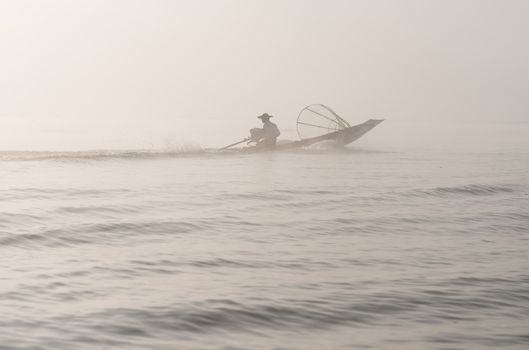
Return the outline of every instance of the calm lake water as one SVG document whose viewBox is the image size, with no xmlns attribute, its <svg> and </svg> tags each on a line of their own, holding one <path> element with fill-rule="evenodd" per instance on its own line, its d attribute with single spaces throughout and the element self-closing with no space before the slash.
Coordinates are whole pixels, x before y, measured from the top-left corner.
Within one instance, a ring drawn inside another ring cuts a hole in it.
<svg viewBox="0 0 529 350">
<path fill-rule="evenodd" d="M 162 152 L 104 152 L 64 153 L 0 152 L 0 178 L 0 349 L 385 349 L 528 349 L 529 341 L 529 148 L 508 149 L 424 150 L 414 147 L 373 147 L 369 144 L 342 151 L 316 149 L 254 155 Z"/>
</svg>

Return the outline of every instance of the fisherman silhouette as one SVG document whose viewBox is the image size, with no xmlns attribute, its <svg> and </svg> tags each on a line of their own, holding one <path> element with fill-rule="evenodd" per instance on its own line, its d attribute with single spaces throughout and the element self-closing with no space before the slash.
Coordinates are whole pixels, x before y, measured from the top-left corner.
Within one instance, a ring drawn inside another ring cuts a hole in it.
<svg viewBox="0 0 529 350">
<path fill-rule="evenodd" d="M 263 126 L 262 128 L 255 128 L 250 130 L 251 135 L 251 139 L 257 143 L 255 147 L 271 149 L 275 147 L 277 141 L 277 137 L 281 134 L 276 124 L 272 123 L 270 120 L 270 118 L 274 117 L 266 113 L 256 117 L 262 120 Z"/>
</svg>

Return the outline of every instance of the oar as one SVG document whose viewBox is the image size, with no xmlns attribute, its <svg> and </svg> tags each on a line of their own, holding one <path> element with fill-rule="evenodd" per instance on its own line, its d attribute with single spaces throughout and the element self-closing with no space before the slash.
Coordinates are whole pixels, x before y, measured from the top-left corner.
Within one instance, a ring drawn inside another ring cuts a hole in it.
<svg viewBox="0 0 529 350">
<path fill-rule="evenodd" d="M 234 146 L 240 144 L 249 140 L 250 140 L 250 138 L 246 138 L 240 141 L 229 145 L 221 148 L 219 149 L 217 149 L 217 151 L 221 151 Z"/>
</svg>

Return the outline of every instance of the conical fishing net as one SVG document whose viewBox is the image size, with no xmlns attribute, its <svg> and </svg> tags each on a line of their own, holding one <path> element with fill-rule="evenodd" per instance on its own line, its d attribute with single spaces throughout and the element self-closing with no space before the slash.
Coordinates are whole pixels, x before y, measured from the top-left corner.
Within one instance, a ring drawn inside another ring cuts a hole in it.
<svg viewBox="0 0 529 350">
<path fill-rule="evenodd" d="M 350 127 L 349 123 L 340 117 L 330 108 L 321 104 L 313 104 L 302 109 L 298 116 L 297 123 L 297 131 L 300 139 L 305 139 L 315 137 Z"/>
</svg>

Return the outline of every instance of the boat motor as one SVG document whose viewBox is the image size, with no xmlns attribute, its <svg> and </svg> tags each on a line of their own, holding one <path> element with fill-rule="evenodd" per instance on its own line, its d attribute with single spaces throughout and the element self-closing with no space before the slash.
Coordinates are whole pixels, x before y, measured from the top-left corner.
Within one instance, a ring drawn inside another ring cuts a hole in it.
<svg viewBox="0 0 529 350">
<path fill-rule="evenodd" d="M 261 128 L 253 128 L 251 129 L 250 130 L 250 139 L 248 143 L 255 142 L 255 143 L 259 142 L 263 137 L 264 139 L 264 130 Z"/>
</svg>

